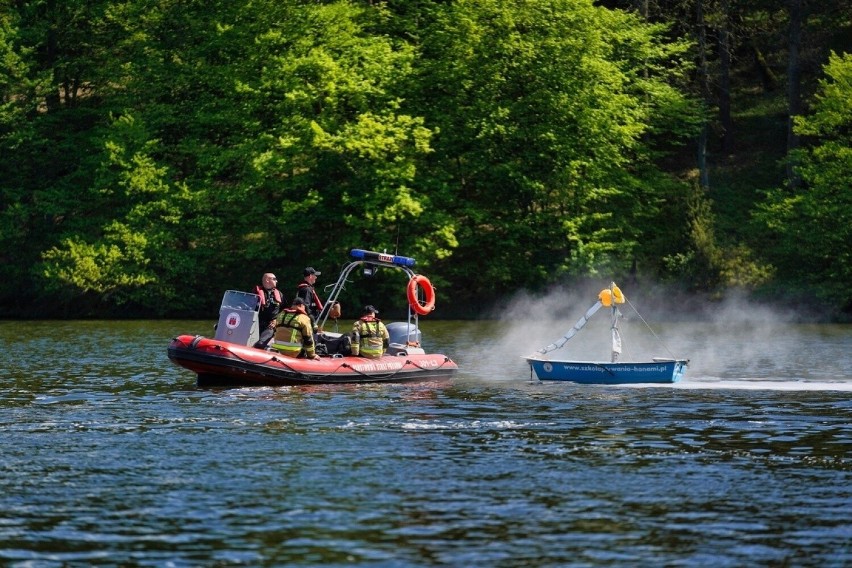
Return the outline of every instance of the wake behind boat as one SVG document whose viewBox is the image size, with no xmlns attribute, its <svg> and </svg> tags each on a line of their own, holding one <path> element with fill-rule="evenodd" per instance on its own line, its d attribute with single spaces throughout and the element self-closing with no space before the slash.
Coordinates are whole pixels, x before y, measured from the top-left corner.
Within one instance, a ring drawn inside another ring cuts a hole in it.
<svg viewBox="0 0 852 568">
<path fill-rule="evenodd" d="M 597 300 L 563 337 L 551 344 L 524 358 L 529 363 L 531 371 L 541 381 L 567 381 L 584 384 L 620 384 L 675 383 L 682 378 L 688 366 L 688 359 L 654 357 L 649 361 L 628 362 L 619 361 L 622 350 L 622 338 L 618 323 L 622 316 L 617 306 L 626 302 L 632 307 L 617 285 L 611 283 L 610 287 L 601 291 Z M 559 359 L 553 359 L 547 354 L 564 346 L 589 320 L 602 307 L 611 308 L 611 360 L 606 362 Z"/>
<path fill-rule="evenodd" d="M 403 271 L 409 278 L 407 289 L 408 321 L 388 323 L 389 348 L 381 358 L 353 357 L 347 348 L 347 336 L 339 333 L 321 332 L 317 334 L 317 351 L 325 354 L 317 360 L 288 357 L 277 351 L 275 341 L 269 350 L 252 347 L 259 338 L 258 320 L 259 298 L 256 294 L 230 290 L 224 294 L 214 339 L 198 335 L 181 335 L 172 339 L 168 347 L 168 357 L 175 363 L 196 373 L 199 386 L 234 385 L 292 385 L 401 382 L 443 380 L 450 379 L 458 369 L 457 364 L 444 354 L 427 354 L 421 345 L 419 316 L 431 313 L 435 304 L 434 290 L 426 277 L 414 273 L 415 259 L 353 248 L 349 255 L 354 259 L 345 266 L 324 305 L 317 322 L 320 330 L 332 314 L 339 296 L 352 272 L 362 266 L 366 275 L 372 275 L 379 266 Z"/>
</svg>

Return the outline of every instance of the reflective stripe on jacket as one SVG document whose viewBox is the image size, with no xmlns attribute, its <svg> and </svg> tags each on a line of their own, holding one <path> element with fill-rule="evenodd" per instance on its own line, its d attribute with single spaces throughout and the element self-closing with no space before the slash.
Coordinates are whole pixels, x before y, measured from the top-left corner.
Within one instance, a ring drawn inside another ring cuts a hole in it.
<svg viewBox="0 0 852 568">
<path fill-rule="evenodd" d="M 388 332 L 384 324 L 370 315 L 355 322 L 353 329 L 353 346 L 352 344 L 353 355 L 358 355 L 369 358 L 380 358 L 388 344 L 389 338 Z"/>
<path fill-rule="evenodd" d="M 303 355 L 308 358 L 314 358 L 315 352 L 312 328 L 308 316 L 297 309 L 285 309 L 278 325 L 272 346 L 288 357 L 299 357 Z"/>
</svg>

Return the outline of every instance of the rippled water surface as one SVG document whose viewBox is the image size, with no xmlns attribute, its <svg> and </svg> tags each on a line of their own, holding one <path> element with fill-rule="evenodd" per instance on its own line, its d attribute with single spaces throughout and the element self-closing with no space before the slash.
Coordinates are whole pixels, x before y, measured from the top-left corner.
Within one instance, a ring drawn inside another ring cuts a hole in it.
<svg viewBox="0 0 852 568">
<path fill-rule="evenodd" d="M 673 324 L 664 331 L 676 340 L 669 347 L 692 360 L 683 384 L 653 387 L 583 386 L 532 382 L 521 355 L 529 346 L 488 322 L 429 322 L 422 324 L 427 349 L 450 354 L 464 369 L 451 383 L 198 390 L 192 374 L 168 362 L 165 345 L 177 333 L 208 333 L 211 322 L 139 322 L 0 322 L 0 427 L 0 564 L 11 566 L 616 566 L 852 566 L 852 326 L 790 326 L 722 331 L 714 326 Z M 539 347 L 556 338 L 543 331 L 525 338 Z"/>
</svg>

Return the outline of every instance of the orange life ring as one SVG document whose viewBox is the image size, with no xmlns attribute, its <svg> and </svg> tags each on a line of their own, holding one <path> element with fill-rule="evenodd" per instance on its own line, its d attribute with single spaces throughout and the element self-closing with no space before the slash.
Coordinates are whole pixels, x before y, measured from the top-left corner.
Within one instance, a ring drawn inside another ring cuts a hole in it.
<svg viewBox="0 0 852 568">
<path fill-rule="evenodd" d="M 420 315 L 427 315 L 435 309 L 435 293 L 430 281 L 425 276 L 419 275 L 414 275 L 410 280 L 407 287 L 407 296 L 409 304 L 416 313 Z M 418 287 L 422 288 L 424 295 L 425 303 L 421 304 L 418 298 Z"/>
</svg>

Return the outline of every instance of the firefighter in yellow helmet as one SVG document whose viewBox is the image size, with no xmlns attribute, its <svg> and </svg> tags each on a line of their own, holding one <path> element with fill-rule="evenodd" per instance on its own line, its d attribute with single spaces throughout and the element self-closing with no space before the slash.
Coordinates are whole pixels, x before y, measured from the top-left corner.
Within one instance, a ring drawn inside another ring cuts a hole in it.
<svg viewBox="0 0 852 568">
<path fill-rule="evenodd" d="M 363 310 L 361 318 L 354 323 L 352 334 L 352 355 L 370 358 L 380 358 L 388 347 L 389 343 L 389 334 L 386 327 L 377 317 L 378 311 L 371 305 L 366 305 Z"/>
<path fill-rule="evenodd" d="M 310 317 L 306 314 L 305 302 L 298 297 L 293 300 L 291 307 L 283 310 L 278 317 L 278 322 L 273 345 L 283 355 L 295 358 L 320 359 L 319 355 L 315 353 L 314 333 Z"/>
</svg>

